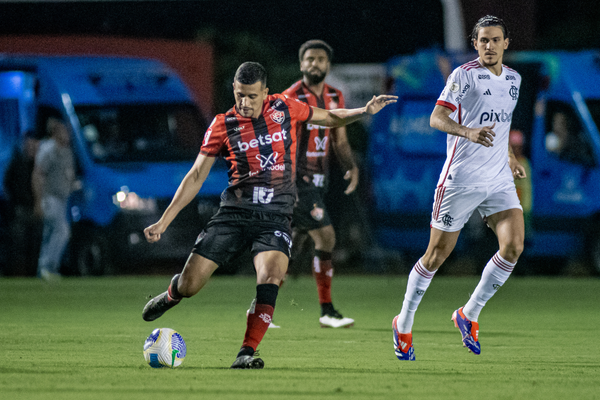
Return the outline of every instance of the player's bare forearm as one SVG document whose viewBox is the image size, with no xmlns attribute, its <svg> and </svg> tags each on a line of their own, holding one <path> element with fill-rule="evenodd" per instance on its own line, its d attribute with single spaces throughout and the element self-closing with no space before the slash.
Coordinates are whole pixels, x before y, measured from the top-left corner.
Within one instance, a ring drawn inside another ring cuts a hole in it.
<svg viewBox="0 0 600 400">
<path fill-rule="evenodd" d="M 431 115 L 430 120 L 430 126 L 435 129 L 442 131 L 455 136 L 466 137 L 467 135 L 467 128 L 453 120 L 449 115 L 453 112 L 448 108 L 443 106 L 436 105 Z"/>
<path fill-rule="evenodd" d="M 492 147 L 495 134 L 493 130 L 495 123 L 490 126 L 486 126 L 475 128 L 469 128 L 454 121 L 450 116 L 453 111 L 446 107 L 438 105 L 436 105 L 430 117 L 430 125 L 431 127 L 455 136 L 463 137 L 474 143 L 480 144 L 485 147 Z"/>
<path fill-rule="evenodd" d="M 385 95 L 381 95 L 379 96 L 374 96 L 364 107 L 352 109 L 346 109 L 326 110 L 314 107 L 313 108 L 313 114 L 310 122 L 314 124 L 330 127 L 341 127 L 362 119 L 365 115 L 373 115 L 377 113 L 386 106 L 397 101 L 397 96 Z"/>
<path fill-rule="evenodd" d="M 200 154 L 193 166 L 181 182 L 171 202 L 158 222 L 146 228 L 144 231 L 146 238 L 149 242 L 155 242 L 160 240 L 161 235 L 175 218 L 181 210 L 191 202 L 200 190 L 209 173 L 214 161 L 214 157 L 206 157 Z"/>
</svg>

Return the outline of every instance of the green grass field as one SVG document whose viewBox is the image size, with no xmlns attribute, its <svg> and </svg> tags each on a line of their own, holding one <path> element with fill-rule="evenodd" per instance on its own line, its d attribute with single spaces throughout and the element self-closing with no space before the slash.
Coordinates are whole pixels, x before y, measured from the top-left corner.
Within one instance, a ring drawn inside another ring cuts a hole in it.
<svg viewBox="0 0 600 400">
<path fill-rule="evenodd" d="M 254 277 L 215 276 L 199 295 L 185 301 L 158 320 L 144 323 L 140 313 L 148 297 L 164 290 L 170 277 L 68 278 L 53 285 L 31 278 L 0 279 L 0 399 L 309 399 L 600 399 L 600 279 L 512 277 L 485 308 L 479 320 L 482 354 L 476 357 L 461 346 L 460 334 L 450 319 L 453 310 L 464 304 L 479 278 L 437 277 L 431 285 L 417 313 L 413 332 L 417 362 L 398 362 L 393 353 L 391 320 L 399 312 L 406 282 L 406 276 L 340 276 L 335 278 L 333 293 L 336 307 L 357 321 L 354 328 L 336 330 L 319 328 L 315 285 L 310 276 L 288 281 L 281 290 L 273 321 L 283 328 L 269 330 L 259 348 L 265 363 L 265 370 L 229 370 L 245 332 L 245 313 L 255 293 Z M 151 369 L 145 362 L 141 351 L 146 337 L 156 327 L 168 327 L 178 330 L 187 342 L 188 353 L 183 365 L 176 369 Z"/>
</svg>

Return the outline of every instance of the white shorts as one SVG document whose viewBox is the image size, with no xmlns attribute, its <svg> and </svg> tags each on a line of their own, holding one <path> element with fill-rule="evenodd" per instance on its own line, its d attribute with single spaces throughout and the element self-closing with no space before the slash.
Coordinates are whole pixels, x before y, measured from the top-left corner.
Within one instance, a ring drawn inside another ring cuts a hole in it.
<svg viewBox="0 0 600 400">
<path fill-rule="evenodd" d="M 458 187 L 450 186 L 446 187 L 442 186 L 438 187 L 435 192 L 433 209 L 431 223 L 431 227 L 442 231 L 453 232 L 461 230 L 472 214 L 474 210 L 478 210 L 482 217 L 487 217 L 499 212 L 511 209 L 522 209 L 516 190 L 514 182 L 508 181 L 489 187 Z"/>
</svg>

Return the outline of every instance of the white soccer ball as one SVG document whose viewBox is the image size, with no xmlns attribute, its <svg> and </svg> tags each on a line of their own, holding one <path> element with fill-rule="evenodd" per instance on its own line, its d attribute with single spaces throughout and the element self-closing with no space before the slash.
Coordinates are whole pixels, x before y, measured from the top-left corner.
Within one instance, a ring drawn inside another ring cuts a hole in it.
<svg viewBox="0 0 600 400">
<path fill-rule="evenodd" d="M 152 368 L 174 368 L 181 365 L 186 355 L 186 345 L 181 335 L 173 329 L 167 328 L 160 328 L 154 330 L 146 340 L 144 344 L 143 354 L 146 361 Z"/>
</svg>

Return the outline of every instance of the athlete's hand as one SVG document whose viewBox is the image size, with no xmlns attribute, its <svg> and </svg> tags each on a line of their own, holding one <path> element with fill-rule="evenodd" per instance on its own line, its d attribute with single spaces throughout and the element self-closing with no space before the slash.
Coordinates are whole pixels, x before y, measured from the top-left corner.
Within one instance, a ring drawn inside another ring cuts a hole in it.
<svg viewBox="0 0 600 400">
<path fill-rule="evenodd" d="M 144 229 L 144 234 L 146 238 L 146 239 L 149 243 L 153 243 L 159 241 L 161 237 L 161 235 L 165 230 L 159 222 L 156 223 L 152 225 L 151 225 Z"/>
<path fill-rule="evenodd" d="M 378 95 L 380 96 L 375 96 L 365 105 L 365 110 L 367 114 L 373 115 L 377 113 L 386 106 L 393 103 L 397 103 L 398 96 L 388 95 Z"/>
<path fill-rule="evenodd" d="M 509 166 L 512 172 L 514 179 L 523 179 L 527 177 L 525 168 L 522 166 L 514 156 L 510 156 L 512 157 L 509 157 Z"/>
<path fill-rule="evenodd" d="M 494 138 L 496 134 L 493 130 L 495 123 L 491 126 L 486 126 L 479 128 L 469 128 L 466 136 L 471 142 L 475 143 L 480 144 L 486 147 L 492 147 Z"/>
<path fill-rule="evenodd" d="M 359 171 L 358 167 L 354 166 L 353 168 L 349 170 L 345 173 L 344 178 L 346 180 L 350 180 L 350 182 L 348 186 L 344 192 L 347 195 L 355 191 L 359 181 Z"/>
</svg>

